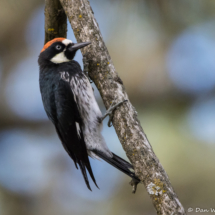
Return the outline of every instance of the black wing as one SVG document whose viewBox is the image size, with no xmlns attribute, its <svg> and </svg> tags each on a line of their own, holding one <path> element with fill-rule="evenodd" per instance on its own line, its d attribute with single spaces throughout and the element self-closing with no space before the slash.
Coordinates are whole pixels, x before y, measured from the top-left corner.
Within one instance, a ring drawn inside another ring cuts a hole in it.
<svg viewBox="0 0 215 215">
<path fill-rule="evenodd" d="M 78 169 L 77 163 L 81 170 L 86 183 L 87 187 L 91 190 L 89 183 L 87 174 L 86 169 L 87 169 L 94 183 L 98 187 L 95 180 L 91 167 L 88 156 L 86 146 L 83 135 L 82 126 L 82 122 L 75 98 L 70 86 L 69 82 L 60 79 L 57 87 L 54 94 L 55 100 L 56 113 L 54 122 L 58 135 L 61 140 L 64 147 L 67 152 L 73 160 Z"/>
</svg>

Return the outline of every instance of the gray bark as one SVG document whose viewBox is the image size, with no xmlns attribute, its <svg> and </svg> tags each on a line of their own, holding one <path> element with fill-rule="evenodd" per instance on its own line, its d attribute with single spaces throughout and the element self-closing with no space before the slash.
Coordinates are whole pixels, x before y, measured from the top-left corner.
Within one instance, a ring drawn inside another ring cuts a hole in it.
<svg viewBox="0 0 215 215">
<path fill-rule="evenodd" d="M 113 63 L 103 40 L 98 24 L 95 19 L 88 0 L 60 0 L 62 6 L 71 24 L 76 38 L 78 42 L 82 42 L 91 41 L 91 45 L 86 47 L 81 50 L 86 56 L 89 61 L 89 75 L 97 87 L 100 93 L 106 108 L 108 109 L 113 102 L 120 102 L 124 100 L 129 100 L 119 107 L 114 113 L 113 124 L 119 139 L 129 159 L 133 165 L 135 170 L 135 173 L 143 183 L 147 191 L 151 198 L 158 215 L 159 214 L 185 214 L 185 211 L 173 189 L 166 173 L 155 154 L 137 118 L 137 113 L 130 102 L 122 82 L 115 69 Z M 51 1 L 46 0 L 46 3 Z M 54 37 L 57 37 L 55 33 Z"/>
</svg>

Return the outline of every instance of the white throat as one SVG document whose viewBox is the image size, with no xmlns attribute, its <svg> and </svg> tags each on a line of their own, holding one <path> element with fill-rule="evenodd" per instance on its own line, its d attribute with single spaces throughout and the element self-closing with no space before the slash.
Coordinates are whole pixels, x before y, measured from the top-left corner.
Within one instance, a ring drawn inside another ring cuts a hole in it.
<svg viewBox="0 0 215 215">
<path fill-rule="evenodd" d="M 65 56 L 65 55 L 64 51 L 54 56 L 50 61 L 57 64 L 71 61 Z"/>
</svg>

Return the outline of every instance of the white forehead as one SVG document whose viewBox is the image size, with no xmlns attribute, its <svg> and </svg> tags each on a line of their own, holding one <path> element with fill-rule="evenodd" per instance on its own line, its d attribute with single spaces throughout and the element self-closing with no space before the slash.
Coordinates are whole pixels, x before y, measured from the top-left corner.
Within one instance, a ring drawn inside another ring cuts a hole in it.
<svg viewBox="0 0 215 215">
<path fill-rule="evenodd" d="M 72 41 L 67 39 L 65 39 L 61 42 L 66 45 L 66 46 L 72 43 Z"/>
</svg>

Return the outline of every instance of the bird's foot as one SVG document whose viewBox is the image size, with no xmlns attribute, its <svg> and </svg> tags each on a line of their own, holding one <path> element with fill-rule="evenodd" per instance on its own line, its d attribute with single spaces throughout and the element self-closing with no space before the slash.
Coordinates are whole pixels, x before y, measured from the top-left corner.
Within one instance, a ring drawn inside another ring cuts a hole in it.
<svg viewBox="0 0 215 215">
<path fill-rule="evenodd" d="M 132 187 L 132 193 L 134 193 L 135 194 L 137 189 L 137 185 L 138 185 L 140 181 L 136 181 L 138 180 L 132 178 L 132 179 L 129 183 Z"/>
<path fill-rule="evenodd" d="M 89 69 L 89 61 L 87 57 L 88 55 L 88 53 L 87 53 L 83 55 L 83 63 L 84 71 L 83 71 L 85 75 L 88 79 L 90 83 L 94 83 L 93 82 L 90 78 L 88 73 Z"/>
<path fill-rule="evenodd" d="M 105 114 L 101 119 L 102 121 L 109 115 L 108 127 L 111 127 L 112 126 L 111 122 L 112 122 L 114 112 L 116 108 L 125 102 L 129 101 L 127 100 L 123 100 L 125 101 L 122 101 L 114 105 L 114 101 L 106 112 Z"/>
</svg>

